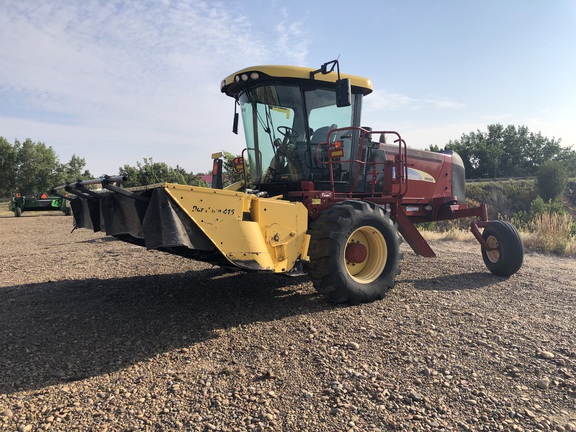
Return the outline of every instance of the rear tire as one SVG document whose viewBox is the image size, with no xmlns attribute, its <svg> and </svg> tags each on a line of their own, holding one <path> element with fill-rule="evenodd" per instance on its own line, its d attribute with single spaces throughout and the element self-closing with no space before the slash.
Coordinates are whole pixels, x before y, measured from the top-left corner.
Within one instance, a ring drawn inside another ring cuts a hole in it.
<svg viewBox="0 0 576 432">
<path fill-rule="evenodd" d="M 493 221 L 486 226 L 482 234 L 489 246 L 497 249 L 488 251 L 482 247 L 482 254 L 485 265 L 494 275 L 505 277 L 509 277 L 518 271 L 522 267 L 524 256 L 524 247 L 520 235 L 514 226 L 508 222 L 504 221 Z"/>
<path fill-rule="evenodd" d="M 395 285 L 395 278 L 399 273 L 400 251 L 400 237 L 394 224 L 389 217 L 379 206 L 363 201 L 346 201 L 333 205 L 322 213 L 311 229 L 311 241 L 309 251 L 310 262 L 308 272 L 316 290 L 328 297 L 332 302 L 357 304 L 369 302 L 383 298 L 386 292 Z"/>
<path fill-rule="evenodd" d="M 22 209 L 19 207 L 15 207 L 14 209 L 14 213 L 16 217 L 20 217 L 22 214 Z"/>
</svg>

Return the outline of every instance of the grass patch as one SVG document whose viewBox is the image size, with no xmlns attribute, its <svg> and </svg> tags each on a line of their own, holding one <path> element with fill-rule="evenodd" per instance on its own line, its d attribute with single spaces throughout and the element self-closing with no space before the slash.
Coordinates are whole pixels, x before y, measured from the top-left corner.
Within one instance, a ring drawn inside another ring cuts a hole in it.
<svg viewBox="0 0 576 432">
<path fill-rule="evenodd" d="M 457 228 L 453 228 L 442 232 L 436 231 L 424 230 L 420 231 L 425 240 L 430 241 L 434 240 L 447 241 L 476 241 L 473 235 L 468 229 L 468 231 L 461 229 Z"/>
<path fill-rule="evenodd" d="M 13 216 L 14 214 L 13 212 L 9 210 L 9 201 L 3 201 L 5 202 L 0 202 L 0 216 Z"/>
<path fill-rule="evenodd" d="M 571 215 L 567 214 L 544 213 L 535 216 L 529 224 L 522 225 L 523 229 L 519 230 L 525 249 L 565 256 L 576 256 L 576 241 L 575 224 Z M 452 224 L 445 224 L 441 227 L 433 227 L 436 229 L 419 229 L 425 240 L 430 241 L 477 241 L 469 229 L 464 229 L 459 225 L 458 221 L 448 221 Z M 521 224 L 516 224 L 512 218 L 511 223 L 517 227 Z"/>
<path fill-rule="evenodd" d="M 529 225 L 527 230 L 522 232 L 522 236 L 525 246 L 531 249 L 562 255 L 568 255 L 572 256 L 576 254 L 576 239 L 574 235 L 574 223 L 571 214 L 563 214 L 545 213 L 536 216 Z"/>
<path fill-rule="evenodd" d="M 487 204 L 490 219 L 508 218 L 520 211 L 528 211 L 533 200 L 538 196 L 536 188 L 536 181 L 532 179 L 530 180 L 516 180 L 466 183 L 466 193 L 470 203 L 476 205 L 483 203 Z"/>
</svg>

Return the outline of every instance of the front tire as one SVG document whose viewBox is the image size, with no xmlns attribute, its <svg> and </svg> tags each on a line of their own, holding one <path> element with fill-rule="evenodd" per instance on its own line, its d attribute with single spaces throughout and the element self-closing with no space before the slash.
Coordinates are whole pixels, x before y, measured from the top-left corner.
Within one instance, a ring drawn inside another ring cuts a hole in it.
<svg viewBox="0 0 576 432">
<path fill-rule="evenodd" d="M 395 277 L 399 274 L 400 250 L 400 237 L 394 224 L 386 213 L 379 207 L 372 203 L 361 201 L 347 201 L 333 205 L 322 213 L 311 229 L 311 241 L 309 251 L 310 262 L 308 272 L 316 290 L 328 297 L 332 302 L 357 304 L 369 302 L 383 298 L 386 292 L 395 285 Z"/>
<path fill-rule="evenodd" d="M 504 221 L 493 221 L 488 224 L 483 231 L 482 236 L 493 250 L 487 250 L 482 247 L 482 254 L 485 265 L 494 275 L 505 277 L 509 277 L 518 271 L 522 267 L 524 256 L 524 247 L 520 235 L 514 226 L 508 222 Z"/>
<path fill-rule="evenodd" d="M 15 207 L 14 210 L 15 217 L 21 217 L 22 213 L 22 209 L 19 207 Z"/>
</svg>

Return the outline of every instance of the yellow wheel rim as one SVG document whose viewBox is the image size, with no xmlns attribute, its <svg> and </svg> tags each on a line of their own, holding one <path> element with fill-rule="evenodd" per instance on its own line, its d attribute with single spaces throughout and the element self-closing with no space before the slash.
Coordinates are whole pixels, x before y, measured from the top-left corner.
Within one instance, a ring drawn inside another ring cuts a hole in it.
<svg viewBox="0 0 576 432">
<path fill-rule="evenodd" d="M 365 254 L 362 259 L 349 260 L 344 257 L 346 268 L 348 273 L 352 279 L 359 283 L 366 284 L 371 283 L 379 277 L 386 265 L 388 252 L 386 242 L 381 232 L 373 227 L 366 226 L 356 229 L 349 238 L 346 244 L 346 249 L 351 248 L 361 249 Z"/>
<path fill-rule="evenodd" d="M 487 257 L 491 263 L 497 263 L 500 257 L 499 244 L 497 238 L 493 236 L 489 236 L 486 240 L 488 246 L 493 249 L 491 250 L 487 250 L 486 253 Z"/>
</svg>

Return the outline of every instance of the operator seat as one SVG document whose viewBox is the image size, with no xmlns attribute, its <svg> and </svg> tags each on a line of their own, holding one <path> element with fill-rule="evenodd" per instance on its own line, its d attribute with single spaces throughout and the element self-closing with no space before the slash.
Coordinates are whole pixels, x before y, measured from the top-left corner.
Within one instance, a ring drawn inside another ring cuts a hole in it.
<svg viewBox="0 0 576 432">
<path fill-rule="evenodd" d="M 322 143 L 326 143 L 328 139 L 328 135 L 331 130 L 339 128 L 337 124 L 333 124 L 330 126 L 324 126 L 317 129 L 312 134 L 310 142 L 310 147 L 313 172 L 315 172 L 315 177 L 319 180 L 327 180 L 329 176 L 328 167 L 320 162 L 326 162 L 328 159 L 327 153 L 328 149 L 328 145 L 319 145 Z M 330 138 L 333 142 L 336 138 L 336 134 L 332 134 Z"/>
<path fill-rule="evenodd" d="M 332 126 L 326 126 L 318 128 L 312 135 L 311 140 L 311 144 L 317 145 L 317 144 L 328 141 L 327 140 L 328 134 L 330 130 L 337 129 L 338 126 L 335 124 L 330 125 Z M 332 134 L 332 139 L 334 139 L 336 134 Z"/>
<path fill-rule="evenodd" d="M 379 138 L 378 143 L 374 143 L 374 145 L 368 148 L 368 153 L 367 162 L 373 164 L 370 171 L 377 173 L 376 178 L 372 178 L 373 182 L 375 179 L 375 190 L 382 193 L 383 189 L 384 169 L 386 169 L 386 152 L 383 145 L 387 144 L 386 143 L 386 134 L 382 133 Z"/>
</svg>

